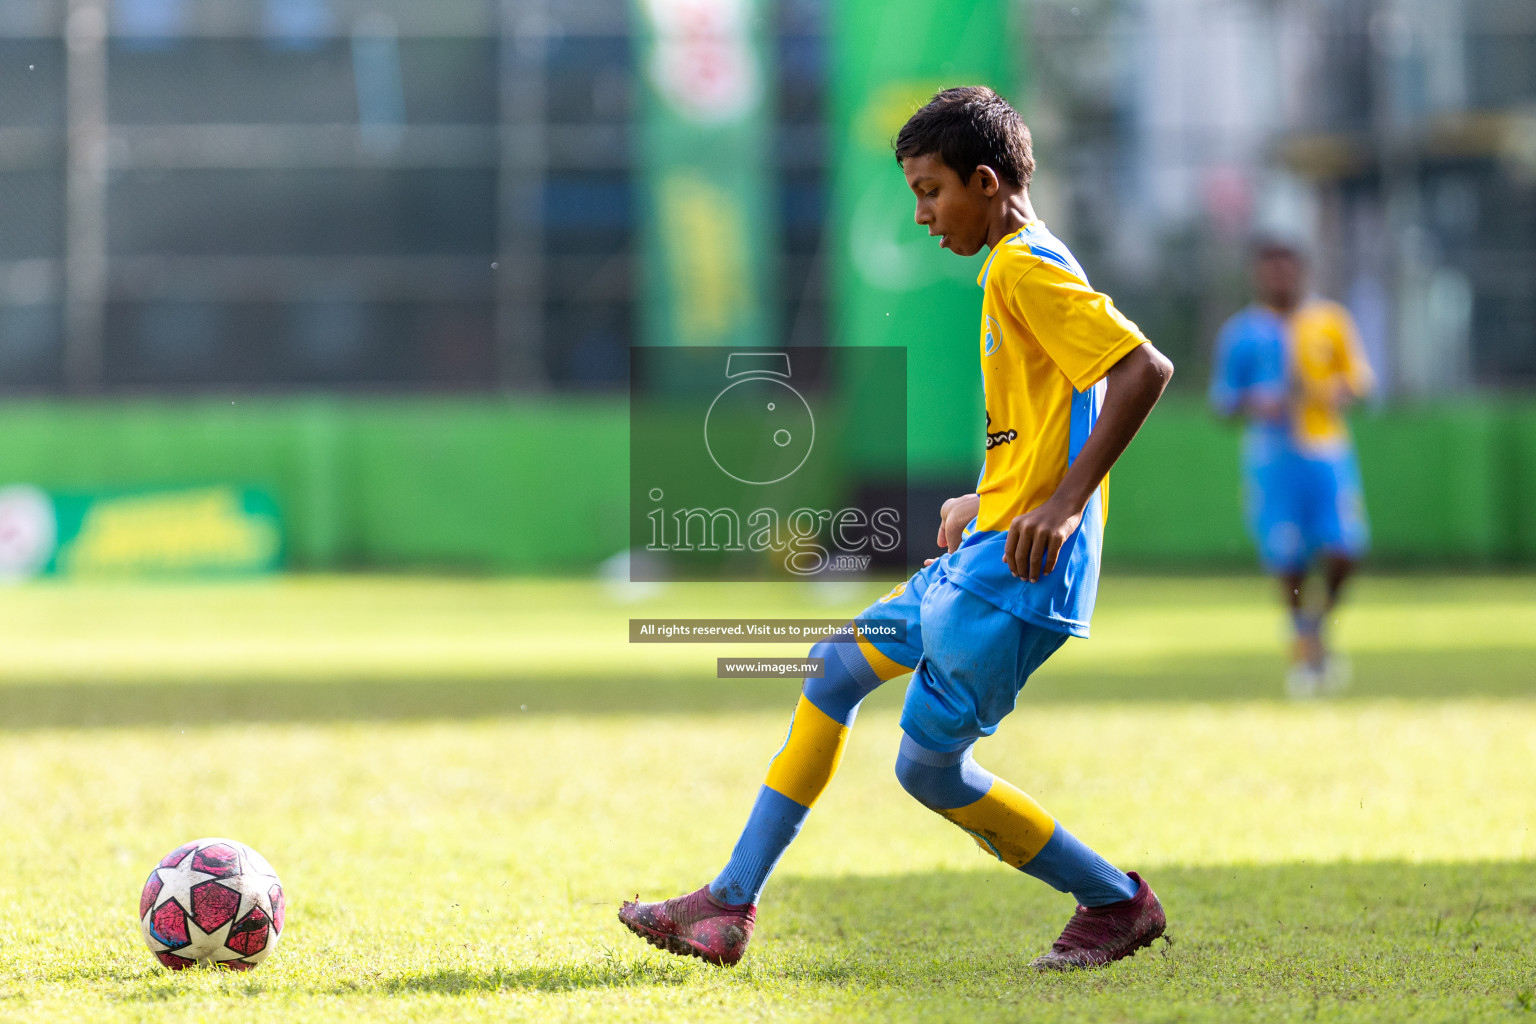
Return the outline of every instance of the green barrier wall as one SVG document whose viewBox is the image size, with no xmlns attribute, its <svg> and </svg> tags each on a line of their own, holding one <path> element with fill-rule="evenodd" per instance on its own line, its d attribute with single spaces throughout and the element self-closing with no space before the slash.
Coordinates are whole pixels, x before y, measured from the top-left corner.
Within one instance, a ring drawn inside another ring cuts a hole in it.
<svg viewBox="0 0 1536 1024">
<path fill-rule="evenodd" d="M 377 567 L 560 573 L 583 572 L 626 545 L 627 409 L 623 399 L 504 401 L 485 399 L 352 400 L 239 400 L 8 403 L 0 406 L 0 484 L 29 483 L 60 490 L 227 482 L 259 486 L 276 496 L 285 519 L 291 563 L 298 568 Z M 1378 563 L 1407 566 L 1536 564 L 1536 403 L 1363 412 L 1355 424 Z M 1250 566 L 1254 559 L 1241 525 L 1236 429 L 1214 421 L 1197 401 L 1168 400 L 1158 410 L 1113 474 L 1106 557 L 1111 567 Z"/>
<path fill-rule="evenodd" d="M 1482 566 L 1536 561 L 1536 406 L 1493 405 L 1405 408 L 1357 414 L 1353 423 L 1377 562 L 1400 566 L 1466 564 Z M 1199 403 L 1173 400 L 1161 404 L 1113 474 L 1105 557 L 1113 562 L 1164 565 L 1190 560 L 1213 563 L 1251 563 L 1254 556 L 1242 526 L 1237 427 L 1219 423 Z"/>
<path fill-rule="evenodd" d="M 28 403 L 0 405 L 0 484 L 22 482 L 58 489 L 229 481 L 260 486 L 277 497 L 286 524 L 291 562 L 297 567 L 465 568 L 501 571 L 555 572 L 586 568 L 626 545 L 627 407 L 611 400 L 512 404 L 488 400 L 239 402 Z"/>
<path fill-rule="evenodd" d="M 1509 517 L 1512 521 L 1511 560 L 1517 560 L 1527 564 L 1536 564 L 1536 404 L 1514 411 L 1509 418 Z"/>
</svg>

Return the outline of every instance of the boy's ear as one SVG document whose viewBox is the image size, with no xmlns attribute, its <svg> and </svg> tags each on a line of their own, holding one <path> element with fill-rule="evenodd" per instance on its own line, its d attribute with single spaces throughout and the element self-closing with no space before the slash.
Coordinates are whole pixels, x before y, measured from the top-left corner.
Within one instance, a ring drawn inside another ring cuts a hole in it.
<svg viewBox="0 0 1536 1024">
<path fill-rule="evenodd" d="M 989 198 L 997 195 L 1000 188 L 1000 181 L 995 171 L 989 166 L 983 164 L 977 166 L 974 176 L 979 178 L 979 183 L 982 193 Z"/>
</svg>

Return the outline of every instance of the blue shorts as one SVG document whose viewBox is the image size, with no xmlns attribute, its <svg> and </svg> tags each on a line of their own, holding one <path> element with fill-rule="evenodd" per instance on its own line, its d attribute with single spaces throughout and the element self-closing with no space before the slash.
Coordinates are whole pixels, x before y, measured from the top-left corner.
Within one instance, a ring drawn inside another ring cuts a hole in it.
<svg viewBox="0 0 1536 1024">
<path fill-rule="evenodd" d="M 1017 697 L 1030 675 L 1066 641 L 1069 635 L 1029 623 L 961 588 L 947 577 L 942 557 L 861 613 L 859 620 L 904 619 L 907 623 L 905 643 L 875 642 L 875 648 L 902 666 L 915 666 L 905 697 L 901 718 L 902 730 L 927 749 L 938 751 L 957 751 L 994 732 L 1003 718 L 1014 709 Z"/>
<path fill-rule="evenodd" d="M 1274 573 L 1303 572 L 1313 557 L 1320 553 L 1359 559 L 1369 548 L 1369 533 L 1358 466 L 1352 450 L 1321 456 L 1304 454 L 1288 447 L 1279 451 L 1259 452 L 1245 460 L 1245 500 L 1248 524 L 1265 568 Z"/>
</svg>

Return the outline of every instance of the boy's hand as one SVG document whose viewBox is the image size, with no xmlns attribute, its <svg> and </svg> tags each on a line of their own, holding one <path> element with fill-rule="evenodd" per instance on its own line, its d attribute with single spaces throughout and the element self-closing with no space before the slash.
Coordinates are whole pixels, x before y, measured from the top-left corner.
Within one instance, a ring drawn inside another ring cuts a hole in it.
<svg viewBox="0 0 1536 1024">
<path fill-rule="evenodd" d="M 1284 421 L 1289 412 L 1289 402 L 1285 396 L 1268 392 L 1257 392 L 1246 400 L 1247 413 L 1254 419 L 1269 423 L 1279 423 Z"/>
<path fill-rule="evenodd" d="M 1346 408 L 1355 401 L 1356 395 L 1348 380 L 1337 374 L 1328 380 L 1324 388 L 1322 401 L 1330 411 L 1338 412 Z"/>
<path fill-rule="evenodd" d="M 1341 374 L 1336 373 L 1320 379 L 1300 381 L 1295 386 L 1295 392 L 1301 400 L 1323 408 L 1331 412 L 1339 412 L 1352 403 L 1357 397 L 1348 380 Z"/>
<path fill-rule="evenodd" d="M 961 542 L 964 529 L 976 515 L 979 508 L 979 495 L 972 493 L 946 500 L 942 505 L 940 511 L 940 524 L 936 541 L 938 546 L 951 553 L 957 550 Z M 932 564 L 936 559 L 931 558 L 924 561 L 924 567 Z"/>
<path fill-rule="evenodd" d="M 1033 583 L 1054 570 L 1060 549 L 1077 529 L 1084 510 L 1080 507 L 1073 509 L 1055 494 L 1042 505 L 1013 519 L 1005 542 L 1004 559 L 1013 575 Z"/>
<path fill-rule="evenodd" d="M 1004 559 L 1014 576 L 1034 582 L 1054 569 L 1060 549 L 1078 527 L 1090 499 L 1156 403 L 1173 373 L 1173 364 L 1149 343 L 1143 343 L 1120 359 L 1107 372 L 1105 395 L 1097 424 L 1051 497 L 1039 506 L 1013 519 L 1006 539 Z"/>
</svg>

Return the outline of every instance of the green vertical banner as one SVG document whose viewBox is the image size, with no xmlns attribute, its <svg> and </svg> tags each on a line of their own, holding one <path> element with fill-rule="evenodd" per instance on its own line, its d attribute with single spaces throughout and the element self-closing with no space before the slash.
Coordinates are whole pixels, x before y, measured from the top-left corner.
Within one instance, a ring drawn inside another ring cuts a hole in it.
<svg viewBox="0 0 1536 1024">
<path fill-rule="evenodd" d="M 770 66 L 764 58 L 762 21 L 766 0 L 635 0 L 644 94 L 641 134 L 641 197 L 643 339 L 647 345 L 770 345 L 775 339 L 772 297 L 778 247 L 775 217 L 771 216 L 769 133 Z"/>
<path fill-rule="evenodd" d="M 979 469 L 983 418 L 978 351 L 981 293 L 975 282 L 986 253 L 963 259 L 940 247 L 914 219 L 914 199 L 893 157 L 892 143 L 903 122 L 941 88 L 963 85 L 988 85 L 1012 100 L 1011 27 L 1007 0 L 983 0 L 938 4 L 925 0 L 846 0 L 832 5 L 834 52 L 832 104 L 836 158 L 832 220 L 835 237 L 834 289 L 836 336 L 841 345 L 907 347 L 909 471 L 913 479 L 952 474 L 958 468 Z"/>
</svg>

